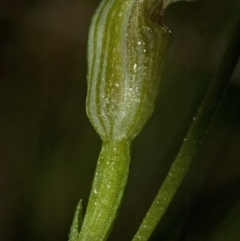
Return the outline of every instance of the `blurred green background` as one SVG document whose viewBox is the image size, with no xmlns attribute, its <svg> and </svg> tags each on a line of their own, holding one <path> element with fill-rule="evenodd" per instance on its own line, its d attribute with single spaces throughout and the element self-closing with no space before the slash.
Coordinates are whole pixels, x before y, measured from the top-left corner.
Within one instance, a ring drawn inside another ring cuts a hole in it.
<svg viewBox="0 0 240 241">
<path fill-rule="evenodd" d="M 0 241 L 66 241 L 76 205 L 81 197 L 83 201 L 83 209 L 85 213 L 89 193 L 101 142 L 85 115 L 86 83 L 86 55 L 88 30 L 91 17 L 99 1 L 95 0 L 20 0 L 0 0 L 0 193 Z M 165 15 L 165 23 L 173 32 L 173 41 L 164 72 L 159 96 L 154 114 L 134 143 L 132 149 L 131 171 L 125 197 L 119 218 L 109 240 L 122 241 L 131 240 L 167 172 L 169 167 L 181 144 L 208 84 L 214 74 L 225 48 L 229 34 L 240 11 L 240 0 L 200 0 L 194 3 L 179 2 L 170 6 Z M 231 83 L 207 138 L 189 173 L 166 214 L 151 239 L 169 241 L 236 241 L 240 236 L 240 69 L 239 64 L 233 74 Z"/>
</svg>

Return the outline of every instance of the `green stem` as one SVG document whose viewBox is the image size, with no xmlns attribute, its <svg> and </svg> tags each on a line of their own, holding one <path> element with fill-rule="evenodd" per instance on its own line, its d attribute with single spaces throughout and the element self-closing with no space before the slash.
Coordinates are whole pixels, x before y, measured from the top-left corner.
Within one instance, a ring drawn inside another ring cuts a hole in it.
<svg viewBox="0 0 240 241">
<path fill-rule="evenodd" d="M 122 141 L 117 142 L 111 141 L 104 141 L 102 147 L 98 161 L 94 179 L 86 213 L 79 237 L 78 236 L 78 241 L 91 241 L 106 240 L 108 236 L 117 215 L 117 212 L 122 198 L 128 175 L 130 158 L 130 142 Z"/>
<path fill-rule="evenodd" d="M 240 33 L 240 16 L 232 34 L 231 34 L 229 42 L 225 52 L 214 77 L 211 82 L 203 99 L 196 115 L 178 154 L 173 163 L 167 176 L 157 194 L 147 214 L 132 241 L 145 241 L 149 239 L 152 233 L 167 209 L 174 196 L 185 176 L 204 139 L 220 103 L 226 91 L 232 74 L 238 61 L 240 53 L 240 43 L 239 39 Z"/>
</svg>

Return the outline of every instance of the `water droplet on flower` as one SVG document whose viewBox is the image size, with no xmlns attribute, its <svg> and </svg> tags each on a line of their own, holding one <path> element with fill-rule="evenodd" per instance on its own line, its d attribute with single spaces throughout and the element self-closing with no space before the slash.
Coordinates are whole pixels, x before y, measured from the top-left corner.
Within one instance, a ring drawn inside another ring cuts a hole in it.
<svg viewBox="0 0 240 241">
<path fill-rule="evenodd" d="M 134 67 L 135 72 L 137 68 L 137 64 L 134 64 L 133 69 Z"/>
</svg>

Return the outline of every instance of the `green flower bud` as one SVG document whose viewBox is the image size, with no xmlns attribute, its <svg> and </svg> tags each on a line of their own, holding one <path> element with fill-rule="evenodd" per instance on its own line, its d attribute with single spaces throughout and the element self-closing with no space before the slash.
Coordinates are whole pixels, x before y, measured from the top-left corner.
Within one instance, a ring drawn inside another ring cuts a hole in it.
<svg viewBox="0 0 240 241">
<path fill-rule="evenodd" d="M 106 0 L 101 3 L 93 18 L 89 36 L 88 61 L 89 66 L 88 73 L 88 83 L 87 114 L 93 125 L 103 140 L 120 140 L 125 139 L 132 140 L 141 130 L 144 125 L 151 115 L 154 108 L 155 101 L 158 91 L 162 72 L 167 52 L 169 48 L 171 38 L 170 33 L 162 23 L 162 14 L 165 6 L 163 1 L 144 0 Z"/>
</svg>

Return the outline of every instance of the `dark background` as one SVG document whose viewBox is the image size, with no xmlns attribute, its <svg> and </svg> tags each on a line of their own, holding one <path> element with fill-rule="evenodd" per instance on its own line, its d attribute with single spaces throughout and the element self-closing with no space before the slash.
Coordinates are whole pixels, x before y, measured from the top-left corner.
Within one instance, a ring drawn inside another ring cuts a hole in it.
<svg viewBox="0 0 240 241">
<path fill-rule="evenodd" d="M 101 142 L 85 115 L 86 83 L 86 63 L 87 35 L 91 17 L 99 1 L 93 0 L 30 0 L 0 0 L 0 195 L 0 241 L 66 241 L 76 204 L 82 197 L 84 213 L 85 210 Z M 159 96 L 153 116 L 133 143 L 131 170 L 126 193 L 119 218 L 109 240 L 129 241 L 136 231 L 181 144 L 208 84 L 215 72 L 225 48 L 231 30 L 240 11 L 240 0 L 200 0 L 194 3 L 179 2 L 170 6 L 165 16 L 165 23 L 173 32 L 173 41 L 164 72 Z M 178 241 L 236 241 L 240 235 L 240 68 L 239 64 L 232 77 L 232 81 L 208 136 L 184 182 L 158 227 L 151 240 Z"/>
</svg>

